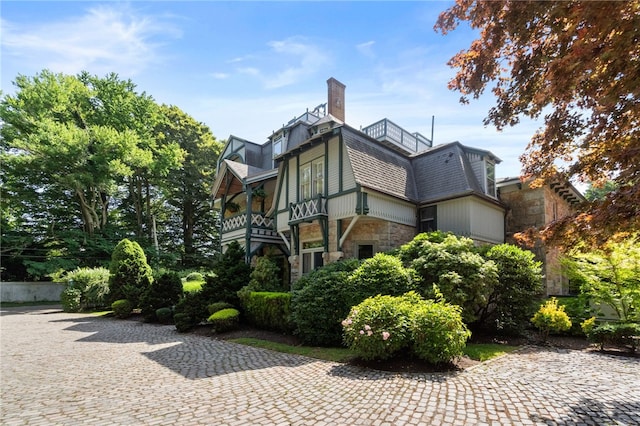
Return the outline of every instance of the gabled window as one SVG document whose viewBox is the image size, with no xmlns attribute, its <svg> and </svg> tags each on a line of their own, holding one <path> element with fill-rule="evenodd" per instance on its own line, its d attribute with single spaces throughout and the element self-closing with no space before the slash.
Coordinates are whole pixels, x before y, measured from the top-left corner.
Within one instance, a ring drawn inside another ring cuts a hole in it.
<svg viewBox="0 0 640 426">
<path fill-rule="evenodd" d="M 301 200 L 306 200 L 314 198 L 324 192 L 324 157 L 321 157 L 310 162 L 300 165 L 300 194 Z"/>
<path fill-rule="evenodd" d="M 433 205 L 420 209 L 420 222 L 419 226 L 420 228 L 420 232 L 432 232 L 437 230 L 437 206 Z"/>
</svg>

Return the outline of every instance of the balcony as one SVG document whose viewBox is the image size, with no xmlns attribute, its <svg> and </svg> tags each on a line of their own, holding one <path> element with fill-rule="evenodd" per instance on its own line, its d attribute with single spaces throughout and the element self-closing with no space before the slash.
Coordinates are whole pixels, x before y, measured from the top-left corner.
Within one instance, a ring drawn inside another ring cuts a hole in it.
<svg viewBox="0 0 640 426">
<path fill-rule="evenodd" d="M 400 148 L 404 151 L 412 154 L 420 152 L 432 147 L 432 141 L 419 133 L 410 133 L 386 118 L 362 129 L 362 132 L 392 148 L 396 149 Z"/>
<path fill-rule="evenodd" d="M 223 220 L 222 225 L 222 233 L 226 233 L 241 229 L 245 229 L 247 226 L 247 213 L 240 213 Z M 273 219 L 266 217 L 263 213 L 257 212 L 251 212 L 251 229 L 260 229 L 273 230 Z"/>
<path fill-rule="evenodd" d="M 303 201 L 298 203 L 291 203 L 289 211 L 289 224 L 293 224 L 307 221 L 311 221 L 321 216 L 327 216 L 327 198 L 318 195 L 317 197 L 312 199 Z"/>
</svg>

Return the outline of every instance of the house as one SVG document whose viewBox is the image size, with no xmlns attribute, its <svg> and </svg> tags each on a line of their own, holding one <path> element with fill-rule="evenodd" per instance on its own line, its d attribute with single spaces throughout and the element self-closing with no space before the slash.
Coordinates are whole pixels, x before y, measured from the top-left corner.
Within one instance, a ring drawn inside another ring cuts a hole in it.
<svg viewBox="0 0 640 426">
<path fill-rule="evenodd" d="M 257 144 L 231 135 L 221 154 L 213 190 L 216 206 L 224 213 L 221 222 L 221 240 L 223 248 L 234 240 L 246 248 L 248 263 L 257 256 L 268 255 L 277 259 L 292 281 L 323 264 L 350 257 L 363 258 L 398 247 L 409 241 L 420 232 L 434 230 L 450 231 L 473 239 L 479 244 L 505 242 L 505 208 L 497 196 L 495 167 L 501 160 L 489 151 L 468 147 L 456 141 L 434 147 L 430 139 L 418 133 L 411 133 L 385 118 L 359 130 L 345 123 L 345 85 L 331 77 L 327 82 L 328 90 L 327 102 L 293 119 L 273 133 L 264 144 Z"/>
<path fill-rule="evenodd" d="M 571 184 L 567 182 L 556 182 L 535 188 L 531 188 L 531 181 L 522 181 L 517 177 L 498 179 L 497 184 L 500 199 L 507 209 L 505 224 L 505 233 L 506 242 L 516 244 L 514 234 L 533 228 L 542 228 L 556 220 L 573 213 L 576 206 L 585 200 L 584 196 Z M 546 285 L 546 292 L 548 296 L 555 295 L 566 295 L 573 292 L 567 277 L 563 272 L 560 260 L 561 254 L 558 248 L 546 245 L 539 239 L 532 249 L 538 260 L 543 261 L 543 273 Z"/>
</svg>

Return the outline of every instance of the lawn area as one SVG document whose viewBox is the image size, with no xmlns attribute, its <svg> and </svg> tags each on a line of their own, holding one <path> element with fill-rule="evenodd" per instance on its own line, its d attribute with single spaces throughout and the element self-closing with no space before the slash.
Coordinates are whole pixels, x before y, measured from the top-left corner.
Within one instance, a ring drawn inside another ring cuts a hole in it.
<svg viewBox="0 0 640 426">
<path fill-rule="evenodd" d="M 348 362 L 356 357 L 353 352 L 346 348 L 331 348 L 300 346 L 296 346 L 254 338 L 246 337 L 230 339 L 229 341 L 250 346 L 268 349 L 275 351 L 306 356 L 313 358 L 336 362 Z M 482 362 L 501 355 L 511 352 L 519 347 L 514 346 L 499 344 L 468 344 L 463 353 L 471 359 Z"/>
</svg>

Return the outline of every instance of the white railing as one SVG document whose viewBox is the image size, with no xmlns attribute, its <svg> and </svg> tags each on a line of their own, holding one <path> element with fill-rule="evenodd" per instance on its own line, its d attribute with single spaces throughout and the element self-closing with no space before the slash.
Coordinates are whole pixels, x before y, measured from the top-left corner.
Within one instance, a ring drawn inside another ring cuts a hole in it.
<svg viewBox="0 0 640 426">
<path fill-rule="evenodd" d="M 402 147 L 414 153 L 419 152 L 432 146 L 432 141 L 419 133 L 410 133 L 386 118 L 362 129 L 362 131 L 372 138 L 382 141 L 386 141 Z"/>
<path fill-rule="evenodd" d="M 321 215 L 327 215 L 327 199 L 323 197 L 319 196 L 316 198 L 312 199 L 300 202 L 301 203 L 290 203 L 290 213 L 289 218 L 290 222 L 303 221 Z"/>
<path fill-rule="evenodd" d="M 246 213 L 242 213 L 237 215 L 224 219 L 222 225 L 222 232 L 224 233 L 233 231 L 238 229 L 245 228 L 247 224 L 247 217 Z M 260 228 L 273 229 L 273 219 L 267 217 L 263 214 L 258 212 L 251 212 L 251 226 Z"/>
</svg>

